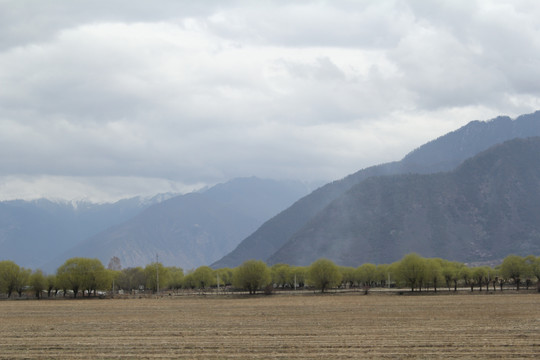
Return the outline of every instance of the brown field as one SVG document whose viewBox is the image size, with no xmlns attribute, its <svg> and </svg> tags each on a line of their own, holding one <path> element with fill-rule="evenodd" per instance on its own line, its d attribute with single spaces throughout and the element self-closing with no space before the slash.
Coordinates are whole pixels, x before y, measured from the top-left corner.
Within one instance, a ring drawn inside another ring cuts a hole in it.
<svg viewBox="0 0 540 360">
<path fill-rule="evenodd" d="M 125 358 L 254 359 L 261 358 L 280 359 L 423 358 L 540 358 L 540 294 L 406 296 L 371 294 L 367 296 L 358 293 L 345 295 L 303 296 L 262 296 L 239 298 L 193 297 L 165 297 L 158 299 L 101 300 L 97 299 L 40 301 L 0 301 L 0 358 L 19 359 Z"/>
</svg>

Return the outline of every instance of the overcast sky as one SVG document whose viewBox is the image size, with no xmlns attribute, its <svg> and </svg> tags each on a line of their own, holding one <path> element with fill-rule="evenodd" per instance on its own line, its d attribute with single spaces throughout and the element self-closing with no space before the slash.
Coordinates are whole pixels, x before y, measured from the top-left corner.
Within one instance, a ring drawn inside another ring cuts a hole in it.
<svg viewBox="0 0 540 360">
<path fill-rule="evenodd" d="M 406 153 L 428 141 L 475 120 L 487 120 L 500 115 L 516 116 L 540 109 L 540 1 L 526 1 L 226 1 L 130 0 L 120 1 L 0 0 L 0 199 L 48 197 L 105 201 L 133 195 L 187 191 L 240 176 L 310 181 L 339 179 L 364 167 L 402 158 Z"/>
</svg>

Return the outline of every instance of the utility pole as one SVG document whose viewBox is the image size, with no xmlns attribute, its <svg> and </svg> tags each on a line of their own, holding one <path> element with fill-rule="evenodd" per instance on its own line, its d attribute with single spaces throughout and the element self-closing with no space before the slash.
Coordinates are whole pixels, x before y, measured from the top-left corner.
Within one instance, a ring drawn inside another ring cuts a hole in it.
<svg viewBox="0 0 540 360">
<path fill-rule="evenodd" d="M 158 254 L 156 254 L 156 292 L 158 295 L 159 291 L 159 275 L 158 258 Z"/>
</svg>

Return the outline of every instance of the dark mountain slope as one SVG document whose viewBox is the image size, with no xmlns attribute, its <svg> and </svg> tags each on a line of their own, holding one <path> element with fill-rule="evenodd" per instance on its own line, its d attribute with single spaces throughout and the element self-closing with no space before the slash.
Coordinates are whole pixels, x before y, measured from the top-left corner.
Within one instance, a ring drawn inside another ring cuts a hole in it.
<svg viewBox="0 0 540 360">
<path fill-rule="evenodd" d="M 244 240 L 230 253 L 212 265 L 213 268 L 230 267 L 236 267 L 244 261 L 252 258 L 265 260 L 269 255 L 278 250 L 299 227 L 304 224 L 333 200 L 338 197 L 356 183 L 367 177 L 390 173 L 394 173 L 393 168 L 394 164 L 386 164 L 381 166 L 372 167 L 338 181 L 326 185 L 314 191 L 309 195 L 304 197 L 285 210 L 264 223 L 259 229 Z"/>
<path fill-rule="evenodd" d="M 518 137 L 540 136 L 540 111 L 532 114 L 520 116 L 515 120 L 505 117 L 500 117 L 486 122 L 474 121 L 457 130 L 428 143 L 413 151 L 400 161 L 367 168 L 348 176 L 341 180 L 330 183 L 318 189 L 301 199 L 285 210 L 265 223 L 256 231 L 240 243 L 236 249 L 212 265 L 215 268 L 237 266 L 247 259 L 257 259 L 266 260 L 275 252 L 279 250 L 289 239 L 296 232 L 318 213 L 334 200 L 342 195 L 353 186 L 370 177 L 375 176 L 411 173 L 419 173 L 424 174 L 451 170 L 468 158 L 498 143 Z"/>
<path fill-rule="evenodd" d="M 476 261 L 500 259 L 511 253 L 523 255 L 540 253 L 540 137 L 524 139 L 516 139 L 494 147 L 466 161 L 453 172 L 427 175 L 401 175 L 371 178 L 357 185 L 322 211 L 300 230 L 277 252 L 269 260 L 269 264 L 281 262 L 298 265 L 307 265 L 321 257 L 326 257 L 342 265 L 357 266 L 365 262 L 390 263 L 411 252 L 416 252 L 424 256 L 463 261 Z"/>
</svg>

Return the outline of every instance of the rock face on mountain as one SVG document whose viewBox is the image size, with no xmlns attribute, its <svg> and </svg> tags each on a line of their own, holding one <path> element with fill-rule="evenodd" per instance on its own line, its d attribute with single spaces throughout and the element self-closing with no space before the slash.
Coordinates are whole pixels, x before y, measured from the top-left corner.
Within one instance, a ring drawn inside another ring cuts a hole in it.
<svg viewBox="0 0 540 360">
<path fill-rule="evenodd" d="M 157 255 L 160 262 L 167 266 L 178 266 L 188 269 L 211 263 L 230 251 L 246 236 L 252 232 L 266 220 L 309 192 L 309 187 L 299 182 L 267 180 L 255 178 L 238 178 L 200 192 L 177 196 L 150 207 L 131 219 L 88 238 L 60 256 L 45 267 L 53 270 L 69 258 L 79 256 L 98 258 L 106 265 L 113 256 L 118 256 L 123 267 L 143 266 L 155 260 Z"/>
<path fill-rule="evenodd" d="M 517 139 L 493 147 L 466 161 L 452 172 L 423 175 L 415 174 L 375 177 L 359 183 L 333 202 L 301 228 L 283 247 L 269 258 L 269 264 L 282 262 L 297 265 L 306 265 L 323 256 L 343 265 L 356 266 L 366 262 L 379 263 L 390 263 L 400 259 L 405 253 L 416 252 L 427 257 L 439 257 L 463 262 L 501 259 L 510 254 L 526 255 L 540 253 L 540 137 Z"/>
<path fill-rule="evenodd" d="M 521 116 L 514 120 L 507 117 L 499 117 L 486 122 L 474 121 L 459 129 L 430 142 L 413 151 L 400 161 L 367 168 L 348 176 L 341 180 L 330 183 L 318 189 L 299 200 L 290 207 L 266 222 L 252 234 L 246 238 L 231 252 L 213 264 L 214 268 L 239 266 L 244 260 L 253 259 L 267 260 L 284 245 L 288 242 L 291 237 L 328 205 L 334 200 L 341 196 L 355 185 L 374 176 L 414 173 L 425 174 L 452 170 L 463 161 L 496 144 L 515 138 L 522 138 L 532 136 L 540 136 L 540 112 Z"/>
</svg>

